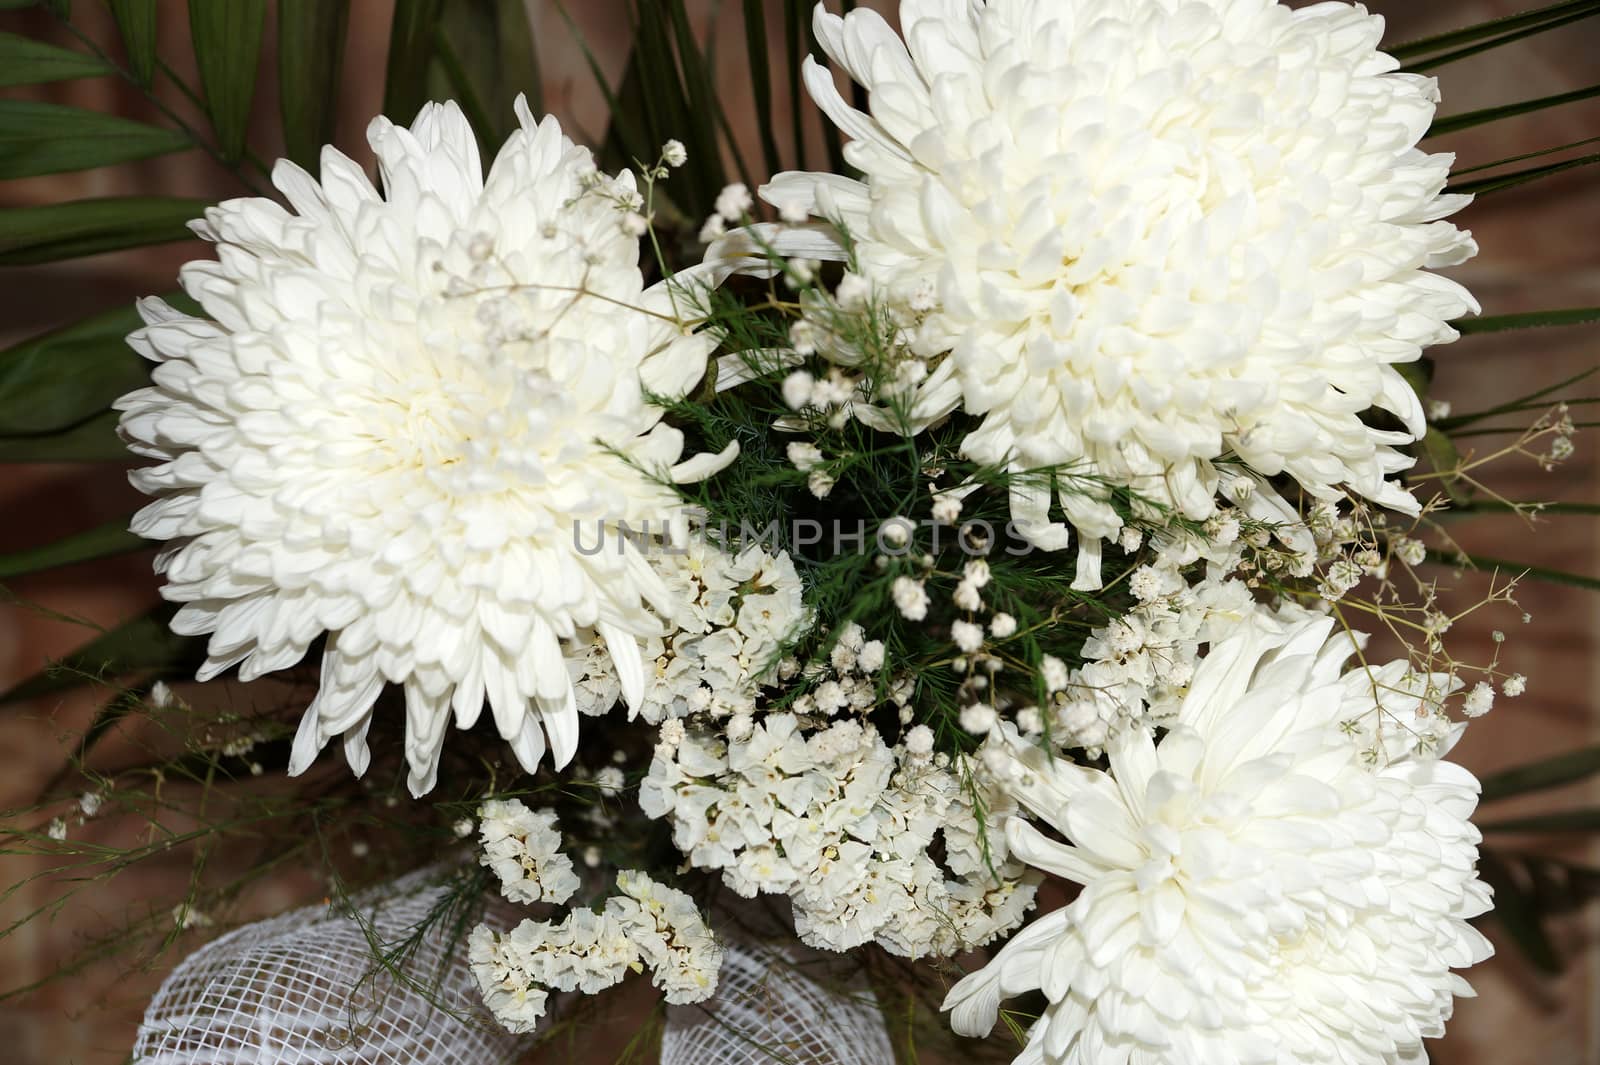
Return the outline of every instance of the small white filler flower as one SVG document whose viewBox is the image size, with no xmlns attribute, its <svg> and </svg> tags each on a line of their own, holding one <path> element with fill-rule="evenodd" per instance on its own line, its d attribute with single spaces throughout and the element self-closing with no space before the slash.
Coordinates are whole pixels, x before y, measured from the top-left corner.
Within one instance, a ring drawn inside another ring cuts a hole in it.
<svg viewBox="0 0 1600 1065">
<path fill-rule="evenodd" d="M 133 451 L 161 463 L 132 474 L 136 487 L 160 498 L 135 516 L 133 531 L 170 543 L 157 560 L 180 634 L 212 634 L 201 680 L 238 663 L 244 680 L 294 665 L 325 632 L 321 690 L 304 714 L 289 768 L 302 773 L 331 738 L 342 734 L 351 768 L 363 773 L 374 704 L 387 683 L 404 686 L 410 790 L 419 795 L 432 788 L 449 719 L 470 728 L 486 704 L 521 765 L 533 772 L 548 747 L 558 768 L 576 751 L 578 719 L 563 643 L 603 634 L 630 706 L 645 689 L 638 637 L 659 632 L 670 596 L 636 549 L 609 530 L 618 522 L 664 530 L 680 504 L 667 482 L 704 478 L 733 456 L 682 458 L 683 439 L 646 395 L 682 395 L 701 375 L 714 341 L 684 325 L 684 290 L 643 286 L 638 244 L 616 221 L 637 196 L 631 173 L 609 178 L 548 119 L 536 123 L 519 98 L 519 126 L 484 177 L 472 131 L 455 104 L 425 106 L 410 129 L 376 118 L 367 131 L 383 176 L 381 196 L 354 161 L 325 148 L 320 182 L 285 160 L 272 173 L 291 210 L 265 199 L 234 199 L 209 210 L 195 231 L 217 245 L 218 261 L 189 262 L 180 280 L 209 318 L 187 317 L 155 298 L 139 305 L 147 325 L 128 340 L 156 365 L 153 385 L 121 398 L 121 430 Z"/>
</svg>

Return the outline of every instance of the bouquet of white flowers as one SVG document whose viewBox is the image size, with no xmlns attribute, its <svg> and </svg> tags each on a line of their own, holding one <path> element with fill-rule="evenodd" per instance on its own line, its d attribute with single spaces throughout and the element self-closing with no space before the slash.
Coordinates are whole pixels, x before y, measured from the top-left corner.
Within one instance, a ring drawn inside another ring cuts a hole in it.
<svg viewBox="0 0 1600 1065">
<path fill-rule="evenodd" d="M 607 138 L 592 151 L 540 107 L 523 4 L 398 2 L 371 171 L 327 142 L 349 4 L 283 1 L 275 12 L 286 159 L 261 165 L 248 138 L 265 3 L 188 6 L 207 133 L 177 117 L 162 127 L 41 103 L 0 100 L 0 177 L 31 176 L 202 146 L 254 193 L 208 206 L 159 197 L 40 206 L 31 238 L 0 215 L 0 246 L 47 258 L 176 238 L 183 223 L 213 248 L 178 271 L 180 289 L 0 352 L 0 421 L 54 404 L 71 415 L 43 432 L 0 425 L 33 458 L 100 457 L 113 428 L 147 504 L 126 520 L 0 562 L 8 576 L 157 543 L 163 606 L 13 694 L 34 695 L 94 679 L 113 696 L 38 808 L 80 805 L 13 838 L 106 877 L 179 843 L 198 852 L 189 887 L 141 929 L 162 936 L 223 918 L 248 881 L 308 862 L 327 902 L 217 940 L 177 968 L 140 1027 L 140 1061 L 500 1062 L 591 1023 L 588 1001 L 638 973 L 670 1006 L 630 1050 L 676 1062 L 890 1062 L 899 1029 L 991 1039 L 970 1051 L 1023 1065 L 1394 1065 L 1422 1062 L 1491 944 L 1475 927 L 1507 874 L 1471 822 L 1481 783 L 1449 756 L 1466 723 L 1527 683 L 1500 655 L 1457 652 L 1447 630 L 1474 608 L 1512 612 L 1521 567 L 1474 560 L 1450 538 L 1447 515 L 1504 503 L 1475 471 L 1519 454 L 1547 467 L 1572 453 L 1573 418 L 1550 389 L 1460 417 L 1430 397 L 1431 349 L 1470 331 L 1594 321 L 1593 307 L 1490 318 L 1448 270 L 1479 252 L 1461 220 L 1477 196 L 1596 160 L 1590 155 L 1464 178 L 1428 137 L 1597 94 L 1593 89 L 1439 119 L 1434 66 L 1600 12 L 1571 2 L 1396 48 L 1361 5 L 1240 0 L 904 0 L 893 10 L 794 5 L 743 4 L 764 182 L 753 176 L 684 3 L 626 5 L 637 32 Z M 0 61 L 21 83 L 116 72 L 147 88 L 162 59 L 154 4 L 113 2 L 121 61 L 61 3 L 38 36 L 0 35 Z M 74 824 L 112 807 L 147 818 L 160 847 L 73 849 Z M 102 767 L 89 748 L 133 717 L 159 722 L 176 741 L 136 766 Z M 1510 446 L 1477 456 L 1452 439 L 1496 414 L 1519 418 Z M 795 89 L 794 151 L 780 148 L 772 85 Z M 1474 604 L 1452 597 L 1452 572 L 1494 574 Z M 1558 783 L 1600 768 L 1592 757 L 1531 778 Z"/>
</svg>

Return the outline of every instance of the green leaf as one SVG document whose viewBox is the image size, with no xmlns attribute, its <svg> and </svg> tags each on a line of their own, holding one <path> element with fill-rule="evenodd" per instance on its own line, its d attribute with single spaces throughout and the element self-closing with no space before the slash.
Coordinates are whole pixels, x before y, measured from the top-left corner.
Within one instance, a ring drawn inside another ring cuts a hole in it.
<svg viewBox="0 0 1600 1065">
<path fill-rule="evenodd" d="M 190 137 L 180 131 L 154 127 L 112 115 L 60 105 L 16 100 L 0 100 L 0 180 L 88 169 L 157 156 L 193 147 Z"/>
<path fill-rule="evenodd" d="M 679 66 L 682 70 L 690 116 L 697 126 L 697 139 L 704 140 L 711 159 L 717 164 L 712 172 L 718 191 L 726 184 L 717 136 L 720 127 L 742 181 L 751 188 L 754 184 L 722 105 L 722 98 L 715 85 L 715 72 L 709 59 L 700 50 L 692 29 L 684 0 L 671 0 L 667 5 L 677 46 Z"/>
<path fill-rule="evenodd" d="M 678 70 L 673 45 L 672 8 L 681 4 L 681 0 L 664 5 L 652 0 L 636 0 L 632 5 L 636 30 L 633 44 L 638 76 L 639 98 L 644 106 L 646 142 L 633 149 L 635 157 L 645 162 L 653 159 L 660 145 L 669 137 L 679 138 L 687 147 L 688 161 L 672 185 L 674 198 L 692 217 L 702 218 L 711 212 L 717 194 L 725 183 L 712 113 L 695 110 Z M 628 96 L 625 90 L 621 103 L 627 107 Z"/>
<path fill-rule="evenodd" d="M 1517 513 L 1528 512 L 1542 516 L 1557 515 L 1576 515 L 1583 516 L 1600 515 L 1600 503 L 1556 502 L 1541 502 L 1533 501 L 1517 503 L 1499 500 L 1477 500 L 1463 507 L 1453 508 L 1452 513 Z M 1497 432 L 1524 432 L 1525 426 L 1514 429 L 1493 430 Z"/>
<path fill-rule="evenodd" d="M 1591 367 L 1569 377 L 1491 408 L 1441 419 L 1436 423 L 1439 428 L 1451 431 L 1491 417 L 1524 411 L 1537 401 L 1553 396 L 1563 389 L 1579 383 L 1600 372 L 1600 367 Z"/>
<path fill-rule="evenodd" d="M 1406 73 L 1420 73 L 1435 69 L 1539 34 L 1575 23 L 1600 13 L 1600 3 L 1590 5 L 1590 9 L 1563 18 L 1545 22 L 1517 32 L 1507 34 L 1439 56 L 1430 57 L 1402 68 Z"/>
<path fill-rule="evenodd" d="M 194 53 L 212 125 L 222 157 L 230 163 L 238 162 L 244 154 L 266 11 L 266 0 L 189 0 L 189 19 Z"/>
<path fill-rule="evenodd" d="M 1541 32 L 1574 18 L 1582 18 L 1600 11 L 1600 3 L 1595 0 L 1563 0 L 1545 7 L 1489 20 L 1460 29 L 1402 44 L 1386 49 L 1395 58 L 1405 60 L 1483 41 L 1515 39 L 1519 30 L 1524 35 Z"/>
<path fill-rule="evenodd" d="M 59 539 L 38 547 L 0 555 L 0 581 L 67 565 L 132 552 L 155 546 L 150 542 L 128 531 L 128 518 L 123 516 L 91 529 Z"/>
<path fill-rule="evenodd" d="M 287 158 L 316 174 L 322 146 L 333 143 L 343 57 L 349 24 L 350 0 L 278 0 L 279 103 Z"/>
<path fill-rule="evenodd" d="M 126 248 L 190 239 L 192 235 L 186 223 L 203 214 L 207 201 L 161 197 L 114 197 L 0 210 L 0 266 L 28 265 L 91 255 Z"/>
<path fill-rule="evenodd" d="M 795 156 L 794 169 L 806 170 L 805 123 L 804 103 L 807 98 L 802 79 L 803 62 L 810 39 L 809 16 L 810 5 L 802 0 L 784 0 L 785 56 L 787 62 L 790 99 L 790 121 L 794 138 Z M 831 124 L 823 121 L 825 127 Z"/>
<path fill-rule="evenodd" d="M 1528 183 L 1566 171 L 1594 164 L 1600 161 L 1600 152 L 1573 159 L 1518 171 L 1505 175 L 1484 178 L 1448 186 L 1446 192 L 1454 194 L 1470 194 L 1479 196 Z"/>
<path fill-rule="evenodd" d="M 517 126 L 512 104 L 518 94 L 526 96 L 531 110 L 537 115 L 543 111 L 540 65 L 524 4 L 492 0 L 459 0 L 446 6 L 437 28 L 436 56 L 456 97 L 468 114 L 486 158 L 496 152 Z"/>
<path fill-rule="evenodd" d="M 156 66 L 157 46 L 157 0 L 111 0 L 110 4 L 128 57 L 130 71 L 138 84 L 147 90 L 152 86 Z"/>
<path fill-rule="evenodd" d="M 1433 469 L 1440 474 L 1439 483 L 1454 505 L 1465 504 L 1470 498 L 1469 492 L 1457 476 L 1450 475 L 1452 471 L 1458 471 L 1461 465 L 1460 454 L 1453 441 L 1436 427 L 1429 426 L 1421 442 L 1422 451 L 1426 454 Z"/>
<path fill-rule="evenodd" d="M 393 17 L 387 64 L 383 113 L 396 123 L 409 123 L 427 99 L 427 76 L 436 43 L 435 30 L 442 12 L 443 0 L 396 0 Z"/>
<path fill-rule="evenodd" d="M 1513 819 L 1481 825 L 1483 832 L 1531 833 L 1583 833 L 1600 831 L 1600 808 L 1581 808 L 1554 813 Z"/>
<path fill-rule="evenodd" d="M 1501 105 L 1437 119 L 1432 124 L 1427 135 L 1436 137 L 1507 118 L 1535 112 L 1600 96 L 1600 84 L 1588 88 L 1543 97 L 1513 104 Z"/>
<path fill-rule="evenodd" d="M 1520 154 L 1481 164 L 1452 171 L 1451 178 L 1457 178 L 1474 173 L 1478 173 L 1525 160 L 1548 156 L 1580 147 L 1600 141 L 1600 137 L 1592 137 L 1527 153 Z"/>
<path fill-rule="evenodd" d="M 1558 915 L 1573 912 L 1600 896 L 1600 870 L 1560 859 L 1538 854 L 1496 852 L 1496 856 L 1519 871 L 1530 889 L 1529 894 L 1539 912 L 1546 915 Z"/>
<path fill-rule="evenodd" d="M 442 27 L 436 32 L 435 58 L 446 79 L 450 93 L 462 110 L 475 135 L 481 156 L 490 158 L 497 148 L 496 126 L 465 62 L 451 43 Z"/>
<path fill-rule="evenodd" d="M 0 463 L 81 462 L 127 461 L 133 458 L 116 432 L 120 416 L 118 412 L 108 410 L 92 416 L 67 429 L 54 433 L 13 436 L 0 436 Z"/>
<path fill-rule="evenodd" d="M 634 0 L 629 6 L 633 36 L 632 51 L 618 90 L 613 94 L 581 35 L 575 34 L 607 99 L 611 119 L 602 156 L 608 166 L 631 165 L 634 159 L 647 165 L 656 158 L 662 144 L 669 138 L 683 141 L 689 159 L 665 189 L 657 188 L 656 207 L 662 210 L 664 197 L 670 195 L 673 206 L 694 218 L 704 218 L 725 183 L 714 112 L 696 113 L 691 106 L 672 43 L 679 38 L 672 21 L 674 0 L 664 8 L 657 0 Z M 570 27 L 577 31 L 566 8 L 558 1 L 558 8 Z M 697 51 L 686 63 L 705 64 Z"/>
<path fill-rule="evenodd" d="M 26 340 L 0 352 L 0 438 L 64 432 L 102 412 L 117 396 L 148 383 L 148 364 L 125 344 L 126 335 L 143 324 L 134 306 L 126 306 L 99 314 L 49 333 Z M 191 314 L 196 305 L 176 294 L 165 297 L 175 306 Z"/>
<path fill-rule="evenodd" d="M 1494 773 L 1482 779 L 1481 801 L 1487 802 L 1521 794 L 1558 787 L 1585 779 L 1600 772 L 1600 745 L 1564 753 L 1533 763 Z"/>
<path fill-rule="evenodd" d="M 771 56 L 766 29 L 766 5 L 760 0 L 743 0 L 743 15 L 746 37 L 747 56 L 765 169 L 768 174 L 777 174 L 782 168 L 774 130 L 775 117 L 773 111 L 771 72 Z"/>
<path fill-rule="evenodd" d="M 20 35 L 0 32 L 0 87 L 27 85 L 106 75 L 114 72 L 110 66 L 96 57 L 41 42 Z"/>
<path fill-rule="evenodd" d="M 591 48 L 561 0 L 556 0 L 556 9 L 565 22 L 573 40 L 578 46 L 605 100 L 609 122 L 600 156 L 608 168 L 624 165 L 629 159 L 638 157 L 645 142 L 632 118 L 637 109 L 623 106 L 622 99 L 635 100 L 639 94 L 637 52 L 632 52 L 621 83 L 620 93 L 613 91 Z"/>
<path fill-rule="evenodd" d="M 89 684 L 105 683 L 134 674 L 172 674 L 189 661 L 197 658 L 201 645 L 195 640 L 172 633 L 167 624 L 176 609 L 166 604 L 105 632 L 59 662 L 28 678 L 0 696 L 0 705 L 63 692 Z"/>
<path fill-rule="evenodd" d="M 1522 329 L 1569 326 L 1600 322 L 1600 307 L 1577 308 L 1540 311 L 1456 320 L 1450 324 L 1463 335 L 1501 332 Z"/>
<path fill-rule="evenodd" d="M 1452 567 L 1466 567 L 1479 570 L 1495 570 L 1533 580 L 1600 591 L 1600 579 L 1556 569 L 1461 552 L 1443 553 L 1430 549 L 1428 553 L 1429 561 Z"/>
<path fill-rule="evenodd" d="M 1480 855 L 1478 869 L 1481 876 L 1494 890 L 1495 908 L 1492 915 L 1533 965 L 1547 973 L 1560 972 L 1561 962 L 1541 923 L 1537 904 L 1511 868 L 1494 852 L 1485 849 Z"/>
<path fill-rule="evenodd" d="M 829 171 L 842 175 L 851 173 L 844 160 L 842 139 L 839 129 L 832 121 L 824 120 L 821 124 L 825 148 L 829 161 Z M 814 54 L 821 50 L 815 34 L 814 24 L 811 18 L 806 18 L 806 39 L 810 52 Z M 860 90 L 851 79 L 853 96 L 859 94 Z"/>
<path fill-rule="evenodd" d="M 148 369 L 143 360 L 125 344 L 125 336 L 143 323 L 132 306 L 101 314 L 43 336 L 30 339 L 0 353 L 0 434 L 8 436 L 57 432 L 73 426 L 99 412 L 119 396 L 147 381 Z"/>
</svg>

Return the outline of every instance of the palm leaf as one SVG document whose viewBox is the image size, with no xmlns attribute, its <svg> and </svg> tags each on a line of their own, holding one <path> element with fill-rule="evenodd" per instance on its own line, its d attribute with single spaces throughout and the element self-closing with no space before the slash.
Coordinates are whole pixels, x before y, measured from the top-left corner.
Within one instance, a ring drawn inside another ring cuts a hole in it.
<svg viewBox="0 0 1600 1065">
<path fill-rule="evenodd" d="M 0 99 L 0 179 L 10 179 L 89 169 L 180 151 L 194 146 L 192 139 L 182 131 L 159 128 L 112 115 L 55 104 Z"/>
<path fill-rule="evenodd" d="M 1465 319 L 1452 322 L 1451 326 L 1464 335 L 1491 333 L 1523 329 L 1569 326 L 1600 322 L 1600 307 L 1588 307 L 1539 311 Z"/>
<path fill-rule="evenodd" d="M 410 122 L 427 98 L 427 78 L 437 39 L 435 31 L 442 12 L 443 0 L 397 0 L 394 10 L 385 80 L 384 114 L 395 122 Z"/>
<path fill-rule="evenodd" d="M 27 679 L 0 695 L 0 704 L 56 694 L 89 684 L 106 683 L 132 675 L 172 675 L 182 666 L 199 658 L 200 645 L 196 640 L 173 634 L 167 625 L 175 609 L 169 605 L 163 606 L 103 633 L 59 662 Z"/>
<path fill-rule="evenodd" d="M 1579 383 L 1600 372 L 1600 367 L 1591 367 L 1553 384 L 1484 410 L 1440 419 L 1436 424 L 1440 428 L 1450 431 L 1490 417 L 1527 410 L 1536 402 L 1553 396 L 1563 389 Z"/>
<path fill-rule="evenodd" d="M 350 0 L 278 0 L 279 103 L 286 154 L 294 162 L 315 174 L 322 146 L 333 142 L 342 66 L 349 23 Z"/>
<path fill-rule="evenodd" d="M 39 337 L 31 338 L 0 353 L 0 436 L 19 436 L 62 432 L 103 411 L 113 399 L 148 382 L 148 370 L 144 361 L 125 344 L 125 336 L 143 323 L 132 306 L 100 314 Z"/>
<path fill-rule="evenodd" d="M 526 96 L 535 115 L 543 111 L 540 65 L 525 7 L 520 3 L 505 3 L 498 0 L 461 0 L 446 6 L 436 27 L 435 56 L 451 90 L 468 115 L 486 158 L 495 154 L 517 126 L 512 103 L 518 95 Z"/>
<path fill-rule="evenodd" d="M 1542 582 L 1565 585 L 1600 591 L 1600 579 L 1557 569 L 1462 552 L 1444 553 L 1429 549 L 1428 561 L 1454 567 L 1465 567 L 1478 570 L 1492 570 Z"/>
<path fill-rule="evenodd" d="M 717 133 L 720 129 L 743 181 L 748 187 L 754 183 L 732 130 L 715 83 L 715 71 L 708 57 L 701 52 L 691 28 L 684 0 L 670 0 L 667 6 L 677 47 L 679 65 L 682 71 L 690 114 L 700 126 L 699 139 L 704 139 L 717 162 L 718 190 L 723 185 L 721 162 Z"/>
<path fill-rule="evenodd" d="M 99 58 L 30 39 L 19 35 L 0 32 L 0 87 L 6 87 L 45 83 L 112 74 L 112 68 Z"/>
<path fill-rule="evenodd" d="M 1446 191 L 1451 193 L 1481 195 L 1514 187 L 1545 178 L 1563 172 L 1600 162 L 1600 152 L 1573 159 L 1518 171 L 1505 175 L 1484 178 L 1449 186 Z"/>
<path fill-rule="evenodd" d="M 28 265 L 91 255 L 127 248 L 190 239 L 189 221 L 202 216 L 207 201 L 161 197 L 114 197 L 0 210 L 0 266 Z"/>
<path fill-rule="evenodd" d="M 1551 833 L 1583 833 L 1600 831 L 1600 808 L 1581 808 L 1553 813 L 1513 819 L 1486 824 L 1481 826 L 1483 832 L 1526 833 L 1542 834 Z"/>
<path fill-rule="evenodd" d="M 103 411 L 57 432 L 0 437 L 0 463 L 77 462 L 127 461 L 131 456 L 117 433 L 118 411 Z"/>
<path fill-rule="evenodd" d="M 1564 753 L 1533 763 L 1498 772 L 1482 778 L 1482 801 L 1487 802 L 1532 792 L 1564 786 L 1600 773 L 1600 745 Z"/>
<path fill-rule="evenodd" d="M 59 567 L 136 551 L 155 546 L 148 541 L 128 531 L 127 517 L 119 518 L 80 533 L 69 535 L 40 546 L 0 556 L 0 581 Z"/>
<path fill-rule="evenodd" d="M 1537 906 L 1526 888 L 1512 870 L 1493 851 L 1485 850 L 1480 855 L 1478 867 L 1480 875 L 1494 889 L 1495 905 L 1493 916 L 1532 964 L 1546 973 L 1560 972 L 1561 962 L 1541 923 Z"/>
<path fill-rule="evenodd" d="M 790 117 L 795 149 L 794 168 L 800 170 L 806 169 L 805 127 L 803 106 L 806 96 L 802 81 L 803 62 L 811 38 L 808 27 L 809 5 L 801 0 L 784 0 L 785 53 L 790 95 Z"/>
<path fill-rule="evenodd" d="M 191 38 L 211 123 L 223 158 L 232 164 L 243 158 L 266 11 L 265 0 L 227 0 L 226 4 L 208 0 L 191 0 L 189 7 Z"/>
<path fill-rule="evenodd" d="M 1444 135 L 1488 123 L 1585 100 L 1600 96 L 1600 84 L 1575 91 L 1551 95 L 1517 103 L 1481 109 L 1435 120 L 1428 132 L 1428 136 Z"/>
<path fill-rule="evenodd" d="M 1464 57 L 1465 46 L 1475 46 L 1479 51 L 1563 25 L 1568 21 L 1587 17 L 1600 11 L 1600 0 L 1565 0 L 1542 8 L 1489 20 L 1460 29 L 1401 44 L 1388 49 L 1390 54 L 1402 61 L 1453 49 L 1449 56 L 1434 65 Z M 1424 69 L 1418 65 L 1410 69 Z"/>
<path fill-rule="evenodd" d="M 152 86 L 156 67 L 157 31 L 157 0 L 110 0 L 110 4 L 128 59 L 130 73 L 136 83 L 147 90 Z"/>
<path fill-rule="evenodd" d="M 768 174 L 776 175 L 782 167 L 775 135 L 771 75 L 771 54 L 767 38 L 765 6 L 760 0 L 743 0 L 743 15 L 746 38 L 747 56 L 764 164 Z"/>
<path fill-rule="evenodd" d="M 1452 171 L 1451 177 L 1459 177 L 1473 173 L 1478 173 L 1514 163 L 1547 156 L 1570 150 L 1600 141 L 1600 137 L 1592 137 L 1527 153 L 1520 154 L 1481 164 Z"/>
</svg>

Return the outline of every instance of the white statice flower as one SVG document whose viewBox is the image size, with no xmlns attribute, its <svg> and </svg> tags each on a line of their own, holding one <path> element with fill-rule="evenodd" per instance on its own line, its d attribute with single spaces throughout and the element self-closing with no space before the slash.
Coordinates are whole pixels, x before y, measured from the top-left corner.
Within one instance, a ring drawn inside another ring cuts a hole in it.
<svg viewBox="0 0 1600 1065">
<path fill-rule="evenodd" d="M 626 927 L 645 964 L 651 967 L 654 985 L 664 991 L 669 1004 L 686 1004 L 705 1001 L 715 993 L 723 953 L 692 898 L 683 892 L 657 883 L 640 870 L 622 870 L 616 875 L 619 894 L 607 900 L 606 913 Z"/>
<path fill-rule="evenodd" d="M 1082 767 L 1021 743 L 1010 747 L 1010 794 L 1066 843 L 1015 817 L 1006 824 L 1011 855 L 1084 886 L 1075 901 L 1024 928 L 983 968 L 954 985 L 945 1003 L 957 1032 L 980 1035 L 993 1027 L 1001 998 L 1039 988 L 1048 1002 L 1017 1062 L 1057 1065 L 1261 1063 L 1265 1065 L 1418 1065 L 1426 1060 L 1423 1040 L 1441 1035 L 1455 997 L 1471 990 L 1454 969 L 1471 966 L 1493 950 L 1467 920 L 1490 909 L 1490 890 L 1475 874 L 1477 831 L 1469 822 L 1479 791 L 1475 777 L 1449 761 L 1405 758 L 1371 769 L 1338 726 L 1350 700 L 1368 689 L 1363 670 L 1341 671 L 1355 645 L 1322 619 L 1290 627 L 1243 625 L 1208 653 L 1169 732 L 1156 744 L 1145 730 L 1125 730 L 1109 746 L 1109 772 Z"/>
<path fill-rule="evenodd" d="M 534 983 L 527 962 L 529 952 L 523 950 L 521 941 L 495 932 L 486 925 L 478 925 L 468 937 L 469 965 L 485 1004 L 499 1023 L 514 1034 L 532 1034 L 546 1011 L 549 994 L 547 989 Z"/>
<path fill-rule="evenodd" d="M 576 908 L 560 923 L 526 920 L 504 934 L 480 923 L 468 936 L 469 965 L 487 1006 L 501 1024 L 514 1033 L 532 1032 L 545 1011 L 549 991 L 580 992 L 590 996 L 617 984 L 640 965 L 639 951 L 630 935 L 632 927 L 610 914 Z"/>
<path fill-rule="evenodd" d="M 1122 522 L 1100 485 L 1125 485 L 1198 521 L 1210 517 L 1221 480 L 1213 461 L 1230 452 L 1263 475 L 1288 474 L 1312 495 L 1333 499 L 1343 488 L 1411 514 L 1418 503 L 1389 477 L 1412 462 L 1395 448 L 1423 434 L 1424 408 L 1394 367 L 1458 336 L 1448 323 L 1478 308 L 1468 291 L 1433 271 L 1474 255 L 1474 241 L 1447 221 L 1470 197 L 1443 193 L 1453 156 L 1418 149 L 1439 101 L 1435 79 L 1405 72 L 1378 48 L 1384 22 L 1358 5 L 1328 2 L 1292 7 L 1269 0 L 974 0 L 970 3 L 904 0 L 898 36 L 878 13 L 861 7 L 840 18 L 817 6 L 814 35 L 831 61 L 867 92 L 869 111 L 853 109 L 826 68 L 809 59 L 803 76 L 814 101 L 849 139 L 844 157 L 863 177 L 785 172 L 759 191 L 773 206 L 803 209 L 823 222 L 799 232 L 731 235 L 712 255 L 760 270 L 765 240 L 780 254 L 846 258 L 886 301 L 907 304 L 931 289 L 932 308 L 913 317 L 911 352 L 938 364 L 918 396 L 923 425 L 958 407 L 983 420 L 961 445 L 969 459 L 1015 470 L 1068 467 L 1055 483 L 1066 523 L 1054 520 L 1049 483 L 1019 479 L 1010 502 L 1017 527 L 1040 548 L 1066 547 L 1071 526 L 1080 538 L 1077 586 L 1098 587 L 1100 541 L 1117 537 Z M 1404 429 L 1374 430 L 1360 416 L 1373 405 L 1394 412 Z M 828 246 L 826 222 L 847 233 Z"/>
<path fill-rule="evenodd" d="M 975 768 L 969 774 L 982 793 L 989 832 L 982 833 L 961 776 L 930 758 L 934 737 L 926 727 L 909 728 L 905 748 L 889 748 L 873 728 L 848 719 L 807 734 L 794 714 L 766 715 L 742 740 L 705 733 L 688 735 L 675 750 L 658 748 L 639 795 L 645 813 L 671 823 L 674 843 L 693 867 L 719 871 L 728 887 L 745 898 L 771 892 L 790 896 L 799 938 L 815 947 L 842 952 L 873 941 L 904 957 L 949 956 L 988 942 L 1017 926 L 1030 906 L 1039 878 L 1009 859 L 997 827 L 1016 808 Z M 944 868 L 928 853 L 941 834 L 945 859 Z"/>
<path fill-rule="evenodd" d="M 571 860 L 561 849 L 561 838 L 555 813 L 548 809 L 533 811 L 518 799 L 488 800 L 479 807 L 480 865 L 490 868 L 499 879 L 501 895 L 514 902 L 528 904 L 540 902 L 559 904 L 568 900 L 580 885 Z"/>
<path fill-rule="evenodd" d="M 804 602 L 804 586 L 787 552 L 772 554 L 756 542 L 733 554 L 697 535 L 682 549 L 651 551 L 648 558 L 674 601 L 669 620 L 674 629 L 668 637 L 646 642 L 645 688 L 634 710 L 650 724 L 701 712 L 720 717 L 753 711 L 759 689 L 776 681 L 781 650 L 811 626 L 811 615 Z M 596 693 L 583 707 L 587 713 L 605 713 L 616 701 L 620 689 L 608 679 L 615 674 L 603 645 L 574 669 L 580 692 Z"/>
<path fill-rule="evenodd" d="M 704 478 L 733 456 L 683 458 L 683 438 L 647 396 L 684 394 L 701 375 L 715 338 L 689 331 L 679 313 L 697 274 L 645 289 L 636 241 L 617 224 L 620 206 L 637 198 L 632 175 L 604 176 L 551 118 L 537 123 L 519 98 L 519 126 L 484 176 L 473 132 L 455 104 L 427 105 L 409 129 L 379 117 L 367 130 L 383 182 L 381 195 L 356 163 L 328 147 L 319 181 L 286 160 L 272 174 L 289 207 L 264 199 L 234 199 L 209 210 L 195 231 L 217 245 L 218 260 L 187 263 L 180 280 L 208 317 L 190 317 L 153 298 L 139 304 L 145 324 L 128 342 L 156 365 L 152 385 L 121 398 L 121 432 L 133 451 L 160 464 L 133 472 L 134 486 L 159 498 L 133 518 L 134 532 L 170 543 L 157 559 L 179 634 L 212 634 L 201 680 L 238 663 L 244 680 L 295 665 L 325 633 L 321 686 L 295 737 L 289 771 L 303 773 L 329 739 L 342 734 L 351 767 L 364 772 L 373 707 L 387 683 L 404 687 L 409 787 L 418 795 L 431 789 L 449 720 L 469 729 L 486 705 L 523 768 L 534 772 L 548 747 L 558 767 L 575 753 L 579 720 L 563 647 L 586 627 L 607 637 L 625 696 L 636 705 L 645 687 L 638 639 L 659 629 L 671 599 L 633 547 L 612 544 L 616 523 L 665 529 L 681 505 L 669 482 Z"/>
</svg>

